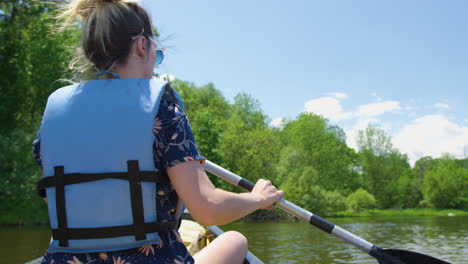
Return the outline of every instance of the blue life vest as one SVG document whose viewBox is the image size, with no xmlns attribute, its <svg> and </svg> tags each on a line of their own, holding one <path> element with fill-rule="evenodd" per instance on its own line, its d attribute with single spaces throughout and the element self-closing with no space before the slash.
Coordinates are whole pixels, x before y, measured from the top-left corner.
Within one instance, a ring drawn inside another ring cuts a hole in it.
<svg viewBox="0 0 468 264">
<path fill-rule="evenodd" d="M 165 180 L 155 168 L 153 157 L 154 136 L 152 132 L 154 122 L 164 90 L 170 87 L 167 83 L 157 79 L 128 78 L 124 79 L 94 80 L 61 88 L 51 94 L 48 100 L 40 130 L 41 142 L 41 154 L 44 178 L 39 182 L 39 189 L 45 191 L 48 203 L 48 208 L 53 240 L 47 252 L 70 252 L 74 253 L 111 251 L 131 248 L 160 242 L 159 232 L 177 228 L 176 223 L 157 223 L 156 206 L 156 183 Z M 175 95 L 181 104 L 180 98 L 174 90 Z"/>
</svg>

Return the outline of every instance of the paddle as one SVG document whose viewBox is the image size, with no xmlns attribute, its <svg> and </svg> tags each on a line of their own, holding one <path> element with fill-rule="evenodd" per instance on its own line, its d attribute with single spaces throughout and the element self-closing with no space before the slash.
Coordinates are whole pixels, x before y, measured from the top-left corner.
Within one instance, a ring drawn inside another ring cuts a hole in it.
<svg viewBox="0 0 468 264">
<path fill-rule="evenodd" d="M 448 262 L 437 259 L 430 256 L 415 252 L 397 249 L 382 249 L 361 238 L 306 210 L 298 206 L 283 199 L 282 199 L 275 204 L 275 206 L 303 220 L 308 222 L 318 228 L 348 243 L 353 245 L 377 259 L 378 262 L 382 264 L 451 264 Z M 255 184 L 219 166 L 207 160 L 203 165 L 205 170 L 242 189 L 251 192 Z"/>
</svg>

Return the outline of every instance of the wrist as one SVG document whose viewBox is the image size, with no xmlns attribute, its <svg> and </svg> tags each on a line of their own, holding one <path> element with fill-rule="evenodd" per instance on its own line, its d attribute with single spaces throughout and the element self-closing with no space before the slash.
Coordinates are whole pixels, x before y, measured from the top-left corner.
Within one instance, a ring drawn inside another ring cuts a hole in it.
<svg viewBox="0 0 468 264">
<path fill-rule="evenodd" d="M 248 193 L 250 197 L 250 200 L 253 202 L 256 209 L 257 210 L 262 209 L 266 206 L 265 203 L 266 199 L 263 196 L 256 193 L 250 192 L 252 193 Z"/>
</svg>

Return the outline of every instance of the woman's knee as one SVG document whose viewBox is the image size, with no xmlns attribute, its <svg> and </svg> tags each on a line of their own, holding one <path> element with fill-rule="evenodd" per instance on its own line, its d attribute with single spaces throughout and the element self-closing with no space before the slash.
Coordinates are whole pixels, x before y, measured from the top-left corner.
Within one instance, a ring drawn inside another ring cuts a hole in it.
<svg viewBox="0 0 468 264">
<path fill-rule="evenodd" d="M 229 231 L 222 234 L 223 238 L 224 239 L 228 240 L 230 245 L 237 248 L 237 250 L 242 251 L 240 252 L 245 251 L 245 253 L 247 253 L 248 247 L 248 241 L 246 237 L 242 234 L 236 231 Z"/>
<path fill-rule="evenodd" d="M 229 231 L 224 233 L 219 236 L 211 243 L 201 251 L 194 256 L 195 263 L 220 263 L 224 264 L 229 263 L 238 264 L 243 262 L 247 253 L 247 240 L 245 236 L 238 232 L 234 231 Z"/>
</svg>

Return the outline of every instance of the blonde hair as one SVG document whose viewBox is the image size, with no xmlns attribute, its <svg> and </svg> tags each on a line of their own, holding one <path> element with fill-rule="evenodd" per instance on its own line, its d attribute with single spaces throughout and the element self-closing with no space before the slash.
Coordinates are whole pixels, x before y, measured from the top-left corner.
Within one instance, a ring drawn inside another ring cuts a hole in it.
<svg viewBox="0 0 468 264">
<path fill-rule="evenodd" d="M 72 62 L 72 67 L 81 73 L 91 70 L 95 72 L 109 71 L 118 64 L 125 63 L 128 57 L 132 43 L 132 37 L 142 33 L 147 37 L 153 37 L 151 21 L 149 16 L 145 9 L 140 6 L 137 1 L 127 0 L 76 0 L 65 4 L 62 8 L 63 12 L 58 17 L 63 19 L 63 25 L 59 28 L 64 29 L 72 24 L 76 21 L 80 22 L 80 26 L 82 31 L 80 48 L 81 52 L 77 54 L 75 58 Z M 148 46 L 152 44 L 148 40 Z M 83 61 L 84 56 L 87 61 Z"/>
</svg>

